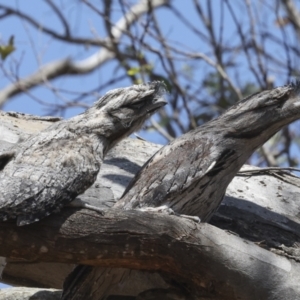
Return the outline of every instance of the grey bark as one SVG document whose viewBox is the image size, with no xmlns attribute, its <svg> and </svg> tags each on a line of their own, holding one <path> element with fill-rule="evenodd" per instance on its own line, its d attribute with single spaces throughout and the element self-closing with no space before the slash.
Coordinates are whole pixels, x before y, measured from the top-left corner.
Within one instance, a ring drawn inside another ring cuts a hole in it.
<svg viewBox="0 0 300 300">
<path fill-rule="evenodd" d="M 234 179 L 227 192 L 228 194 L 218 211 L 212 219 L 213 224 L 236 233 L 249 241 L 245 247 L 242 239 L 234 235 L 234 240 L 227 240 L 232 234 L 227 236 L 226 232 L 208 232 L 209 239 L 213 238 L 218 241 L 217 245 L 210 245 L 207 249 L 212 249 L 208 258 L 218 266 L 213 270 L 224 282 L 224 278 L 234 278 L 229 285 L 239 286 L 243 275 L 243 282 L 255 275 L 257 279 L 255 285 L 258 289 L 264 289 L 268 286 L 266 299 L 297 299 L 299 295 L 295 281 L 299 281 L 299 274 L 292 271 L 297 269 L 299 258 L 297 243 L 299 243 L 299 219 L 298 215 L 299 207 L 299 179 L 284 172 L 275 172 L 271 174 L 259 174 L 253 177 L 248 176 L 238 177 Z M 111 200 L 107 203 L 113 203 L 112 197 L 118 198 L 134 173 L 159 147 L 139 140 L 130 140 L 122 143 L 110 152 L 104 165 L 98 177 L 104 183 L 105 187 L 95 185 L 90 189 L 88 199 L 102 198 L 101 190 Z M 7 277 L 16 284 L 48 286 L 51 280 L 60 287 L 62 283 L 59 278 L 56 280 L 59 270 L 64 264 L 42 263 L 46 259 L 36 256 L 33 261 L 27 256 L 27 263 L 17 258 L 13 250 L 14 256 L 8 263 L 3 275 L 4 281 L 8 282 Z M 18 119 L 5 115 L 6 123 L 1 116 L 0 135 L 7 143 L 18 140 L 17 127 L 9 127 L 8 124 L 13 124 L 29 131 L 30 125 L 26 127 L 27 122 L 32 122 L 33 129 L 47 122 Z M 166 288 L 166 281 L 161 277 L 155 284 L 151 286 L 151 277 L 147 272 L 143 272 L 145 282 L 149 283 L 143 287 L 147 290 L 157 287 Z M 203 289 L 210 293 L 211 298 L 217 299 L 216 289 L 218 292 L 220 282 L 214 280 L 205 284 Z M 162 221 L 167 227 L 162 229 L 162 240 L 168 230 L 172 231 L 172 220 L 176 217 L 164 216 L 157 216 L 166 219 Z M 271 259 L 271 265 L 275 268 L 274 273 L 268 273 L 263 266 L 270 263 L 265 256 L 266 250 L 260 248 L 259 245 L 267 249 Z M 120 286 L 121 280 L 116 279 L 115 283 L 110 286 L 115 293 L 122 293 Z M 256 251 L 250 254 L 251 262 L 246 268 L 244 263 L 248 259 L 244 251 L 249 251 L 248 246 Z M 27 278 L 22 282 L 18 270 L 27 266 Z M 146 220 L 152 236 L 151 225 L 155 225 L 156 217 Z M 291 267 L 283 277 L 280 270 L 285 268 L 287 262 Z M 195 235 L 195 230 L 190 236 L 182 226 L 180 232 L 189 238 Z M 111 270 L 110 274 L 105 275 L 113 277 L 120 274 L 120 270 Z M 35 276 L 34 272 L 39 267 L 43 271 L 44 277 L 39 276 L 42 272 Z M 255 295 L 246 288 L 243 295 L 249 297 Z M 227 269 L 229 276 L 219 270 L 224 264 Z M 144 215 L 133 217 L 137 222 L 144 219 Z M 180 227 L 181 222 L 189 222 L 177 218 L 175 223 Z M 72 230 L 76 231 L 70 224 L 68 237 L 72 237 Z M 90 230 L 87 222 L 87 227 L 81 229 L 88 234 Z M 127 289 L 129 294 L 135 290 L 128 285 Z M 222 255 L 217 256 L 213 250 L 220 251 Z M 122 231 L 126 236 L 126 228 L 120 226 Z M 281 256 L 285 256 L 290 259 L 282 261 Z M 6 241 L 1 246 L 1 250 L 5 249 Z M 182 254 L 181 259 L 192 254 Z M 2 232 L 1 237 L 11 236 Z M 228 252 L 222 251 L 226 244 Z M 139 230 L 139 226 L 135 224 L 135 231 Z M 237 295 L 229 294 L 233 300 Z M 53 245 L 59 246 L 58 239 Z M 30 240 L 35 245 L 39 241 Z M 140 234 L 141 241 L 146 240 Z M 92 235 L 91 240 L 98 239 Z M 251 260 L 253 256 L 260 259 Z M 54 229 L 49 227 L 48 233 Z M 152 253 L 151 259 L 157 255 Z M 166 245 L 166 239 L 161 243 Z M 98 248 L 103 250 L 103 244 Z M 233 258 L 228 254 L 234 253 Z M 236 265 L 230 266 L 231 261 Z M 152 238 L 150 245 L 154 245 Z M 199 239 L 200 246 L 203 239 Z M 157 278 L 161 274 L 155 273 Z M 66 273 L 66 268 L 61 271 Z M 85 215 L 88 221 L 90 217 Z M 107 291 L 107 287 L 101 286 Z M 96 258 L 97 264 L 100 259 Z M 232 276 L 235 272 L 237 277 Z M 142 225 L 140 229 L 145 229 Z M 15 268 L 10 268 L 13 264 Z M 279 267 L 279 272 L 275 269 Z M 117 166 L 121 167 L 118 171 Z M 272 255 L 270 251 L 276 254 Z M 23 122 L 21 126 L 19 122 Z M 26 240 L 26 236 L 22 237 Z"/>
<path fill-rule="evenodd" d="M 93 212 L 64 210 L 60 214 L 54 215 L 37 223 L 24 227 L 19 227 L 7 222 L 1 226 L 0 235 L 6 237 L 5 241 L 1 241 L 0 255 L 17 259 L 25 259 L 29 262 L 48 261 L 96 265 L 106 267 L 119 267 L 152 271 L 159 271 L 163 279 L 176 278 L 177 286 L 185 286 L 193 295 L 210 297 L 218 299 L 297 299 L 300 294 L 299 278 L 300 268 L 298 263 L 260 247 L 231 233 L 205 223 L 201 224 L 196 224 L 192 221 L 168 215 L 137 211 L 117 212 L 112 210 L 103 217 Z M 98 276 L 90 292 L 93 294 L 98 290 L 103 278 Z M 123 284 L 121 279 L 118 284 Z"/>
<path fill-rule="evenodd" d="M 27 288 L 12 288 L 10 289 L 6 289 L 0 290 L 0 295 L 1 299 L 10 300 L 59 300 L 61 297 L 61 290 L 49 289 Z"/>
</svg>

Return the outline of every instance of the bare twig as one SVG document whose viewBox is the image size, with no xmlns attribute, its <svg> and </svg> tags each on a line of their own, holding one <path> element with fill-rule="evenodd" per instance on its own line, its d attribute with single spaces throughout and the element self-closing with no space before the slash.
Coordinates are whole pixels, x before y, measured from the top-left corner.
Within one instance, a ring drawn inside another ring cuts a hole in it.
<svg viewBox="0 0 300 300">
<path fill-rule="evenodd" d="M 51 62 L 41 67 L 39 71 L 13 84 L 6 87 L 0 91 L 0 106 L 4 104 L 7 99 L 36 86 L 47 80 L 59 77 L 65 75 L 77 75 L 91 72 L 92 71 L 109 60 L 115 57 L 115 53 L 110 50 L 111 44 L 107 38 L 104 44 L 107 47 L 100 50 L 86 59 L 74 63 L 71 59 L 64 59 Z M 115 24 L 112 29 L 112 33 L 114 37 L 114 42 L 118 41 L 129 26 L 148 10 L 147 1 L 142 0 L 132 7 L 130 11 Z M 151 2 L 153 7 L 159 7 L 167 4 L 170 0 L 156 0 Z M 15 12 L 20 16 L 30 22 L 35 22 L 30 18 L 28 19 L 25 15 L 20 12 Z M 0 5 L 0 9 L 11 10 L 7 6 Z M 39 23 L 34 25 L 39 26 Z"/>
</svg>

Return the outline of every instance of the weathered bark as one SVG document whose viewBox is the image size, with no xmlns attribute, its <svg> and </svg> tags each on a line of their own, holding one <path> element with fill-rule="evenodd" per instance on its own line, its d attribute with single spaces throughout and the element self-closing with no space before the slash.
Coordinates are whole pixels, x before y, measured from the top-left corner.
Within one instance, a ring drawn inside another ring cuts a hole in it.
<svg viewBox="0 0 300 300">
<path fill-rule="evenodd" d="M 171 272 L 179 282 L 190 283 L 192 289 L 218 299 L 296 299 L 300 296 L 299 285 L 299 251 L 297 247 L 299 240 L 299 205 L 297 201 L 300 191 L 299 179 L 291 175 L 277 172 L 273 175 L 241 176 L 234 179 L 227 192 L 227 197 L 212 220 L 213 224 L 237 233 L 247 241 L 234 234 L 219 229 L 207 224 L 197 224 L 177 217 L 137 212 L 120 213 L 111 211 L 104 218 L 90 211 L 79 211 L 73 214 L 74 209 L 64 209 L 63 213 L 47 218 L 43 222 L 24 228 L 18 228 L 12 223 L 2 223 L 0 230 L 0 255 L 9 257 L 8 264 L 4 271 L 3 281 L 32 286 L 61 287 L 61 279 L 67 273 L 63 263 L 73 264 L 77 263 L 113 267 L 122 267 L 145 270 L 158 270 L 156 282 L 145 285 L 144 290 L 160 287 L 167 288 L 168 284 L 166 280 Z M 81 196 L 84 200 L 102 201 L 102 207 L 110 206 L 120 196 L 130 179 L 148 157 L 160 147 L 138 140 L 126 140 L 110 152 L 98 177 L 102 185 L 97 181 L 91 189 Z M 47 126 L 46 121 L 17 118 L 2 113 L 0 125 L 0 139 L 6 141 L 0 145 L 4 147 L 18 141 L 23 129 L 30 133 L 30 127 Z M 28 274 L 23 283 L 17 269 L 26 266 Z M 38 266 L 44 270 L 44 278 L 34 273 Z M 61 266 L 62 276 L 55 281 Z M 144 276 L 150 280 L 147 272 L 143 272 Z M 116 280 L 115 287 L 121 282 Z M 20 126 L 19 132 L 15 126 Z"/>
<path fill-rule="evenodd" d="M 211 292 L 216 298 L 227 299 L 270 299 L 273 294 L 285 295 L 285 299 L 296 299 L 300 294 L 300 267 L 295 261 L 289 260 L 260 247 L 231 233 L 205 223 L 199 225 L 191 221 L 161 214 L 147 213 L 136 211 L 123 212 L 110 210 L 104 217 L 88 210 L 75 212 L 71 209 L 66 209 L 61 213 L 50 217 L 41 222 L 24 227 L 18 227 L 9 222 L 1 224 L 0 235 L 0 255 L 31 262 L 43 261 L 48 262 L 72 263 L 108 267 L 122 267 L 126 268 L 153 271 L 159 271 L 175 278 L 190 289 L 197 287 L 198 294 Z M 270 277 L 265 279 L 266 275 Z"/>
<path fill-rule="evenodd" d="M 36 288 L 12 288 L 10 289 L 6 289 L 0 290 L 0 299 L 11 300 L 59 300 L 61 297 L 61 291 L 53 289 L 49 289 L 45 290 Z"/>
</svg>

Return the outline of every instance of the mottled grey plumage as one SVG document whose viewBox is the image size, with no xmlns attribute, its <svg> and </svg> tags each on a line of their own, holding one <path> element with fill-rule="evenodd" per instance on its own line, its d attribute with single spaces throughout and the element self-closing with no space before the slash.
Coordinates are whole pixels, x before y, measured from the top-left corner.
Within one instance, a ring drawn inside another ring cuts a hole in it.
<svg viewBox="0 0 300 300">
<path fill-rule="evenodd" d="M 201 217 L 201 221 L 207 221 L 217 209 L 222 200 L 228 185 L 241 167 L 254 151 L 284 126 L 300 118 L 300 82 L 255 94 L 237 103 L 219 117 L 176 139 L 164 147 L 149 160 L 131 182 L 124 193 L 120 201 L 116 203 L 115 207 L 125 209 L 159 210 L 161 207 L 172 210 L 176 213 Z"/>
<path fill-rule="evenodd" d="M 67 120 L 57 122 L 40 133 L 17 145 L 10 151 L 0 154 L 0 220 L 17 218 L 17 225 L 25 225 L 37 221 L 54 212 L 58 211 L 93 184 L 99 171 L 103 158 L 107 151 L 123 138 L 139 128 L 150 114 L 166 104 L 162 96 L 164 89 L 160 82 L 153 83 L 112 90 L 106 94 L 92 107 L 82 114 Z"/>
</svg>

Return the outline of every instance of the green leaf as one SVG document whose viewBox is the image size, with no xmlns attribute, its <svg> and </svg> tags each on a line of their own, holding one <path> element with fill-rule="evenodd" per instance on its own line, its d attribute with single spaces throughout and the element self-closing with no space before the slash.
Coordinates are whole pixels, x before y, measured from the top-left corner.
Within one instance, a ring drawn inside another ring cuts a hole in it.
<svg viewBox="0 0 300 300">
<path fill-rule="evenodd" d="M 134 84 L 138 84 L 136 85 L 141 84 L 144 82 L 140 79 L 136 79 L 135 81 L 134 79 Z"/>
<path fill-rule="evenodd" d="M 135 76 L 136 74 L 140 72 L 140 67 L 133 67 L 131 68 L 127 71 L 127 75 L 131 76 Z"/>
<path fill-rule="evenodd" d="M 8 44 L 6 45 L 1 45 L 0 48 L 0 54 L 3 61 L 5 60 L 7 56 L 8 56 L 15 50 L 14 43 L 14 36 L 12 35 L 9 40 Z"/>
<path fill-rule="evenodd" d="M 142 66 L 142 70 L 145 72 L 149 74 L 151 71 L 152 73 L 153 67 L 151 64 L 145 64 L 143 65 Z"/>
</svg>

